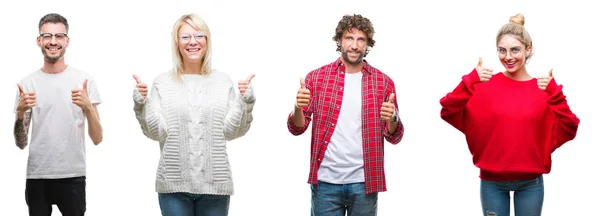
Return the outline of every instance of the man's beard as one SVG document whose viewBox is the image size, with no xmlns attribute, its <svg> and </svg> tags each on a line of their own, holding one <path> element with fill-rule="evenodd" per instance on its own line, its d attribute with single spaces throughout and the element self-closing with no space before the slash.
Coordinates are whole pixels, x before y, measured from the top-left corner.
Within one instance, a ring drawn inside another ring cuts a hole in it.
<svg viewBox="0 0 600 216">
<path fill-rule="evenodd" d="M 58 56 L 54 57 L 49 56 L 45 47 L 42 47 L 42 52 L 44 56 L 45 61 L 49 62 L 50 63 L 55 63 L 59 60 L 64 56 L 66 50 L 64 50 L 64 46 L 61 46 L 60 48 L 60 52 Z"/>
<path fill-rule="evenodd" d="M 343 49 L 342 50 L 342 56 L 343 58 L 348 64 L 353 65 L 357 65 L 361 63 L 363 59 L 364 55 L 364 52 L 356 51 L 359 55 L 359 59 L 358 57 L 357 60 L 353 62 L 349 59 L 348 53 L 349 52 Z"/>
</svg>

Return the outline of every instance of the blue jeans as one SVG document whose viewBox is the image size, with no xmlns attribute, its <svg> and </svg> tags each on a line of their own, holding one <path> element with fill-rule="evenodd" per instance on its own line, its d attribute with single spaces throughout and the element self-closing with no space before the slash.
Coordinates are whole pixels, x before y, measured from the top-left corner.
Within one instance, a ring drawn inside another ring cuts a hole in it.
<svg viewBox="0 0 600 216">
<path fill-rule="evenodd" d="M 163 216 L 227 216 L 229 207 L 230 195 L 213 195 L 201 194 L 179 193 L 158 193 L 159 203 L 161 210 Z"/>
<path fill-rule="evenodd" d="M 378 193 L 365 194 L 364 183 L 342 184 L 332 184 L 319 181 L 318 184 L 311 185 L 312 196 L 311 201 L 311 216 L 343 216 L 347 214 L 349 216 L 377 216 L 377 207 Z"/>
<path fill-rule="evenodd" d="M 541 176 L 533 179 L 514 181 L 491 181 L 481 180 L 481 187 L 480 191 L 481 201 L 484 216 L 510 216 L 510 191 L 514 191 L 514 206 L 515 216 L 541 216 L 544 194 L 543 176 Z"/>
</svg>

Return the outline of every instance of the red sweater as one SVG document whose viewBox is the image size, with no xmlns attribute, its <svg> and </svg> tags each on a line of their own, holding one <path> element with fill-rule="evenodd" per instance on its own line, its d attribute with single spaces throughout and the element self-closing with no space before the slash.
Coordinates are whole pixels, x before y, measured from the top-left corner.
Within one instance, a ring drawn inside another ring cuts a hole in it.
<svg viewBox="0 0 600 216">
<path fill-rule="evenodd" d="M 570 109 L 562 90 L 562 85 L 557 85 L 553 78 L 544 91 L 538 88 L 536 79 L 525 81 L 517 81 L 507 77 L 502 73 L 497 73 L 487 82 L 481 82 L 475 68 L 471 73 L 462 77 L 462 81 L 455 89 L 440 100 L 442 106 L 441 118 L 453 126 L 464 134 L 475 166 L 480 168 L 480 178 L 485 180 L 508 181 L 530 179 L 550 172 L 551 166 L 551 153 L 565 143 L 575 138 L 580 120 Z"/>
</svg>

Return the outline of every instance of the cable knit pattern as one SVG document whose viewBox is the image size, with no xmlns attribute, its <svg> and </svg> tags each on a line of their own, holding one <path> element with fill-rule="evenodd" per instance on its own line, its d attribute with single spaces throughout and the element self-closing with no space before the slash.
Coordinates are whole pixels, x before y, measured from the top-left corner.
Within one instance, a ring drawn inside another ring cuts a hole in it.
<svg viewBox="0 0 600 216">
<path fill-rule="evenodd" d="M 186 81 L 176 80 L 173 70 L 160 75 L 154 80 L 150 94 L 147 98 L 143 98 L 135 87 L 133 94 L 135 115 L 145 136 L 160 143 L 161 155 L 156 178 L 156 192 L 162 193 L 185 192 L 199 194 L 233 195 L 233 186 L 230 167 L 226 149 L 226 142 L 243 136 L 249 130 L 253 119 L 252 111 L 255 101 L 252 85 L 242 97 L 228 75 L 218 71 L 213 71 L 209 76 L 202 76 L 192 85 Z"/>
</svg>

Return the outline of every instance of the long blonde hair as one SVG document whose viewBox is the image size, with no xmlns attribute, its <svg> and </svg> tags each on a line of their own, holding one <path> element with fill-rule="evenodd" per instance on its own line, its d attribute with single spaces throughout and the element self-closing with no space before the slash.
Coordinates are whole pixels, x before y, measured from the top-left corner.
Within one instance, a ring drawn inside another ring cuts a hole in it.
<svg viewBox="0 0 600 216">
<path fill-rule="evenodd" d="M 208 74 L 212 71 L 211 64 L 211 40 L 212 40 L 210 31 L 205 21 L 197 14 L 191 13 L 193 14 L 186 14 L 180 17 L 173 26 L 172 37 L 173 60 L 174 66 L 174 70 L 176 73 L 178 79 L 181 79 L 183 72 L 183 57 L 179 49 L 179 37 L 178 33 L 180 28 L 185 24 L 188 24 L 194 28 L 204 33 L 206 37 L 206 50 L 200 62 L 201 66 L 201 74 Z"/>
</svg>

